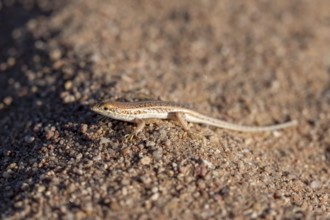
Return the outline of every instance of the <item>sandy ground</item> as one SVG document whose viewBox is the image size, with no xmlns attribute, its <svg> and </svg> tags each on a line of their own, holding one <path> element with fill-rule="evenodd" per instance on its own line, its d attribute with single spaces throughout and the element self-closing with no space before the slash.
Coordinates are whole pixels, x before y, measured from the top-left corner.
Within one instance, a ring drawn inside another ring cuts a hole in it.
<svg viewBox="0 0 330 220">
<path fill-rule="evenodd" d="M 0 0 L 0 53 L 0 211 L 2 219 L 226 219 L 323 219 L 330 218 L 330 144 L 330 1 L 315 0 L 241 1 L 224 0 L 218 1 L 205 0 L 159 1 L 137 0 L 125 1 L 60 1 Z M 102 120 L 87 107 L 103 99 L 144 100 L 164 100 L 189 103 L 202 113 L 232 122 L 248 125 L 267 125 L 295 119 L 299 120 L 299 126 L 281 131 L 250 134 L 192 124 L 189 132 L 184 131 L 175 121 L 165 120 L 148 124 L 144 131 L 131 140 L 126 137 L 134 128 L 133 124 L 108 119 Z"/>
</svg>

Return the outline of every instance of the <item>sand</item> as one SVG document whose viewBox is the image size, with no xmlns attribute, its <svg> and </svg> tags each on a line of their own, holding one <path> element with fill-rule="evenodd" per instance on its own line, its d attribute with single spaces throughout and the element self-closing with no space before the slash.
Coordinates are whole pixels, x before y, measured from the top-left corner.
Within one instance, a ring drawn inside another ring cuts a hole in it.
<svg viewBox="0 0 330 220">
<path fill-rule="evenodd" d="M 230 0 L 134 1 L 55 1 L 9 0 L 0 2 L 0 52 L 0 212 L 1 219 L 267 219 L 330 219 L 330 19 L 329 15 L 330 1 L 286 1 L 234 1 Z M 89 109 L 90 105 L 106 99 L 131 101 L 138 100 L 163 100 L 188 103 L 201 113 L 235 123 L 247 125 L 268 125 L 298 119 L 298 127 L 273 132 L 255 133 L 241 133 L 192 123 L 188 133 L 174 120 L 157 120 L 147 125 L 144 130 L 132 139 L 126 137 L 134 130 L 135 124 L 108 119 L 101 119 Z"/>
</svg>

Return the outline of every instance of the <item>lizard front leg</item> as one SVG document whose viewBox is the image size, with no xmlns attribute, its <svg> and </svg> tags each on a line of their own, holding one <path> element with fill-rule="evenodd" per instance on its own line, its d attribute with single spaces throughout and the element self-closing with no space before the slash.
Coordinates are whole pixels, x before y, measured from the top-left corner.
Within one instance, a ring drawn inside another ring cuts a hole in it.
<svg viewBox="0 0 330 220">
<path fill-rule="evenodd" d="M 136 137 L 138 133 L 142 131 L 144 129 L 145 125 L 145 121 L 141 119 L 137 119 L 137 118 L 132 121 L 136 124 L 136 126 L 132 133 L 125 135 L 125 138 L 128 140 L 132 141 L 134 137 Z"/>
<path fill-rule="evenodd" d="M 135 128 L 133 133 L 136 135 L 137 134 L 143 130 L 145 126 L 145 121 L 141 119 L 135 118 L 134 121 L 135 124 L 137 125 L 136 128 Z"/>
</svg>

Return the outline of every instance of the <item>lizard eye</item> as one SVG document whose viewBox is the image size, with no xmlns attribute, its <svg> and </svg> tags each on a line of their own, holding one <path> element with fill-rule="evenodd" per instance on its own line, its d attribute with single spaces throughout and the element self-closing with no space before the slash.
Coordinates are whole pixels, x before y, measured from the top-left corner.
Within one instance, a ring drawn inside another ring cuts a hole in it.
<svg viewBox="0 0 330 220">
<path fill-rule="evenodd" d="M 103 108 L 106 112 L 108 109 L 107 107 L 103 107 Z"/>
</svg>

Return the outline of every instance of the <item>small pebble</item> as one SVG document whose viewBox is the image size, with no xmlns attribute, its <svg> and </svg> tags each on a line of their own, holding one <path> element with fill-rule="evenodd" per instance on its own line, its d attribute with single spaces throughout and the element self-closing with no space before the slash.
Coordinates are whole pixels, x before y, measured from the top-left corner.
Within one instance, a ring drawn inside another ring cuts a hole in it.
<svg viewBox="0 0 330 220">
<path fill-rule="evenodd" d="M 103 137 L 100 139 L 100 144 L 103 145 L 101 144 L 106 144 L 111 142 L 111 140 L 107 138 Z"/>
<path fill-rule="evenodd" d="M 320 188 L 321 183 L 319 182 L 321 181 L 315 180 L 313 181 L 312 181 L 310 185 L 312 189 L 316 189 Z"/>
<path fill-rule="evenodd" d="M 58 60 L 62 55 L 61 51 L 58 49 L 54 49 L 56 50 L 52 50 L 50 53 L 50 58 L 54 61 Z"/>
<path fill-rule="evenodd" d="M 45 191 L 46 187 L 44 185 L 40 185 L 37 189 L 38 193 L 39 191 L 40 193 Z"/>
<path fill-rule="evenodd" d="M 172 143 L 171 140 L 167 139 L 165 142 L 165 146 L 167 147 L 171 146 Z"/>
<path fill-rule="evenodd" d="M 152 154 L 155 159 L 160 160 L 162 158 L 163 154 L 163 149 L 161 148 L 157 148 Z"/>
<path fill-rule="evenodd" d="M 82 153 L 79 153 L 76 157 L 77 160 L 79 160 L 83 157 Z"/>
<path fill-rule="evenodd" d="M 4 98 L 3 103 L 8 106 L 12 104 L 13 100 L 13 98 L 8 96 L 9 97 Z"/>
<path fill-rule="evenodd" d="M 15 65 L 16 61 L 14 57 L 9 57 L 11 58 L 8 58 L 7 62 L 8 66 L 12 66 Z"/>
<path fill-rule="evenodd" d="M 11 163 L 8 167 L 9 169 L 13 169 L 17 168 L 17 164 L 15 163 Z"/>
<path fill-rule="evenodd" d="M 147 147 L 152 147 L 156 145 L 155 142 L 151 141 L 148 141 L 146 144 Z"/>
<path fill-rule="evenodd" d="M 149 165 L 151 163 L 152 159 L 150 157 L 146 156 L 147 157 L 143 157 L 141 160 L 141 164 L 145 165 Z"/>
<path fill-rule="evenodd" d="M 82 133 L 86 133 L 88 129 L 88 125 L 86 124 L 81 124 L 80 129 L 80 130 Z"/>
<path fill-rule="evenodd" d="M 24 138 L 25 142 L 30 143 L 34 142 L 35 138 L 31 136 L 25 136 Z"/>
<path fill-rule="evenodd" d="M 72 81 L 66 81 L 64 85 L 65 90 L 70 90 L 71 89 L 73 84 Z"/>
<path fill-rule="evenodd" d="M 63 102 L 66 103 L 70 103 L 75 101 L 75 97 L 73 95 L 69 94 L 65 95 L 63 97 Z"/>
<path fill-rule="evenodd" d="M 5 71 L 7 67 L 7 64 L 5 63 L 0 63 L 0 71 Z"/>
<path fill-rule="evenodd" d="M 214 167 L 214 165 L 209 161 L 204 159 L 203 162 L 208 168 L 213 169 Z"/>
<path fill-rule="evenodd" d="M 151 197 L 150 199 L 154 201 L 158 200 L 158 199 L 160 195 L 159 193 L 154 193 Z"/>
<path fill-rule="evenodd" d="M 55 134 L 55 132 L 51 130 L 48 130 L 46 133 L 46 140 L 49 140 L 53 138 Z"/>
</svg>

